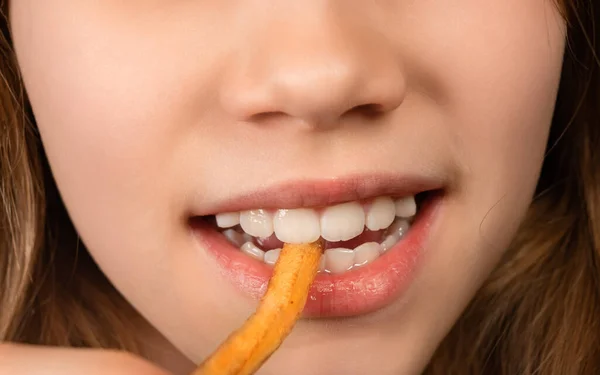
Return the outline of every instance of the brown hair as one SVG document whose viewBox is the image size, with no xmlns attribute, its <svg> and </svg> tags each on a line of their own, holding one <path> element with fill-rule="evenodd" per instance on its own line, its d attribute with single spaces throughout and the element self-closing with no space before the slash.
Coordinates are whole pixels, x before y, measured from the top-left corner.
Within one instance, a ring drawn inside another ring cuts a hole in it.
<svg viewBox="0 0 600 375">
<path fill-rule="evenodd" d="M 568 22 L 568 43 L 557 105 L 545 160 L 536 195 L 526 219 L 504 259 L 482 288 L 436 352 L 426 372 L 430 374 L 590 374 L 600 372 L 600 77 L 598 72 L 600 49 L 597 43 L 600 33 L 594 26 L 594 21 L 600 18 L 600 7 L 594 7 L 593 0 L 570 0 L 560 6 Z M 131 309 L 100 272 L 86 251 L 79 248 L 79 240 L 62 203 L 51 175 L 20 78 L 10 39 L 7 0 L 0 0 L 0 273 L 0 340 L 50 345 L 115 348 L 135 352 L 139 349 L 128 320 Z"/>
</svg>

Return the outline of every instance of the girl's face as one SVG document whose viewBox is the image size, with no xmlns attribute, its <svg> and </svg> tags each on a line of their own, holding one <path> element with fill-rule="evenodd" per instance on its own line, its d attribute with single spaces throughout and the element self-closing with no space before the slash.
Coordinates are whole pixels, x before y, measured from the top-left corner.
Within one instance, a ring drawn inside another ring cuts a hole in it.
<svg viewBox="0 0 600 375">
<path fill-rule="evenodd" d="M 348 250 L 329 250 L 307 302 L 306 316 L 264 368 L 264 374 L 412 374 L 420 371 L 507 247 L 531 201 L 541 167 L 559 81 L 566 28 L 552 0 L 370 1 L 305 1 L 12 0 L 11 13 L 15 47 L 25 83 L 57 185 L 81 238 L 103 271 L 131 304 L 192 361 L 200 361 L 252 312 L 269 276 L 270 263 L 282 241 L 305 242 L 323 236 L 330 247 Z M 214 214 L 234 212 L 217 218 L 222 227 L 239 224 L 228 231 L 216 227 Z M 411 218 L 415 194 L 419 205 L 416 216 Z"/>
</svg>

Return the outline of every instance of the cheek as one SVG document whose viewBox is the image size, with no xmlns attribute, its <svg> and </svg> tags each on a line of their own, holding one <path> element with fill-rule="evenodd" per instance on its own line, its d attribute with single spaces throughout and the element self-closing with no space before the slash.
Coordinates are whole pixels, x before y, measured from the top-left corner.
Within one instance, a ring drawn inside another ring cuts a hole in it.
<svg viewBox="0 0 600 375">
<path fill-rule="evenodd" d="M 445 213 L 446 220 L 441 226 L 433 248 L 437 249 L 421 279 L 439 300 L 427 307 L 431 311 L 439 311 L 439 305 L 447 308 L 445 318 L 457 316 L 492 270 L 508 247 L 530 205 L 542 164 L 559 84 L 563 57 L 565 33 L 564 23 L 550 1 L 463 1 L 471 6 L 458 7 L 433 1 L 414 2 L 413 11 L 419 13 L 405 31 L 411 30 L 411 40 L 404 49 L 410 78 L 428 93 L 429 110 L 438 111 L 442 120 L 435 130 L 452 150 L 452 158 L 459 172 L 450 191 Z M 413 92 L 412 101 L 422 100 L 423 96 Z"/>
<path fill-rule="evenodd" d="M 169 42 L 169 32 L 159 36 L 158 29 L 169 30 L 183 25 L 143 25 L 144 20 L 137 18 L 139 30 L 127 23 L 137 19 L 132 13 L 108 20 L 108 8 L 104 8 L 105 14 L 93 12 L 89 1 L 63 3 L 58 0 L 40 2 L 23 0 L 16 2 L 11 10 L 17 53 L 36 120 L 55 179 L 69 213 L 83 240 L 104 270 L 127 290 L 137 290 L 139 285 L 147 285 L 149 297 L 155 292 L 149 289 L 162 287 L 151 280 L 170 280 L 170 271 L 181 269 L 181 256 L 165 257 L 164 252 L 182 248 L 187 245 L 181 218 L 183 197 L 176 179 L 184 155 L 177 152 L 177 146 L 185 136 L 185 128 L 179 125 L 190 122 L 190 112 L 182 109 L 194 103 L 207 103 L 191 89 L 203 86 L 198 83 L 209 83 L 209 75 L 195 69 L 196 75 L 191 79 L 192 61 L 171 56 L 185 56 L 184 41 L 177 43 Z"/>
<path fill-rule="evenodd" d="M 414 5 L 413 11 L 421 15 L 407 18 L 414 22 L 406 26 L 405 32 L 411 31 L 411 42 L 407 44 L 405 52 L 413 80 L 426 88 L 440 110 L 444 112 L 444 124 L 452 129 L 445 130 L 454 137 L 462 159 L 472 164 L 509 160 L 513 168 L 520 169 L 513 162 L 518 160 L 522 163 L 533 157 L 534 165 L 538 164 L 552 117 L 561 70 L 565 36 L 565 26 L 552 1 L 541 0 L 517 1 L 513 0 L 484 2 L 465 0 L 459 6 L 439 4 L 433 1 L 424 1 Z"/>
<path fill-rule="evenodd" d="M 461 163 L 462 183 L 457 198 L 466 209 L 464 220 L 473 224 L 468 229 L 477 231 L 481 245 L 471 248 L 504 249 L 528 207 L 536 185 L 543 159 L 561 74 L 565 35 L 564 22 L 551 1 L 508 1 L 499 2 L 473 2 L 470 7 L 441 6 L 422 24 L 421 40 L 414 45 L 422 48 L 418 54 L 412 54 L 419 69 L 431 72 L 432 92 L 436 92 L 446 122 L 448 138 L 454 146 L 456 157 Z"/>
<path fill-rule="evenodd" d="M 210 157 L 193 134 L 200 129 L 198 115 L 213 107 L 213 91 L 222 54 L 219 43 L 228 37 L 223 31 L 217 39 L 212 28 L 221 21 L 210 9 L 182 11 L 177 7 L 182 2 L 165 2 L 151 1 L 135 6 L 117 6 L 115 2 L 49 0 L 45 1 L 19 0 L 11 9 L 16 50 L 30 100 L 53 174 L 70 217 L 87 248 L 107 276 L 138 310 L 161 322 L 161 328 L 181 332 L 180 322 L 197 322 L 194 326 L 200 333 L 234 325 L 229 319 L 233 313 L 223 310 L 223 319 L 216 323 L 210 319 L 214 312 L 204 306 L 217 306 L 226 287 L 215 285 L 216 271 L 205 267 L 207 255 L 193 247 L 184 218 L 189 200 L 189 178 L 194 176 L 205 181 L 202 161 Z M 187 306 L 178 313 L 172 311 L 172 306 Z M 203 185 L 198 185 L 193 193 L 202 194 Z M 189 347 L 203 343 L 199 340 Z"/>
<path fill-rule="evenodd" d="M 185 156 L 178 151 L 190 128 L 187 124 L 194 123 L 195 112 L 189 108 L 210 107 L 212 98 L 197 89 L 210 87 L 214 76 L 212 70 L 219 58 L 218 40 L 205 36 L 211 33 L 213 14 L 206 8 L 203 20 L 195 16 L 194 23 L 175 7 L 161 7 L 162 17 L 158 17 L 146 7 L 117 7 L 109 2 L 98 9 L 90 1 L 68 2 L 53 0 L 41 3 L 23 0 L 16 3 L 12 10 L 17 52 L 30 98 L 53 172 L 66 203 L 74 220 L 85 234 L 88 228 L 110 228 L 106 223 L 126 223 L 163 222 L 172 218 L 184 197 L 173 193 L 178 167 Z M 196 45 L 195 51 L 205 48 L 214 52 L 203 56 L 203 65 L 199 67 L 199 57 L 189 50 L 189 45 Z M 147 228 L 131 228 L 130 237 L 141 236 Z M 186 39 L 185 30 L 194 27 L 194 40 Z M 204 156 L 201 148 L 196 148 L 197 156 L 200 161 Z M 205 26 L 206 30 L 197 28 L 197 22 Z"/>
</svg>

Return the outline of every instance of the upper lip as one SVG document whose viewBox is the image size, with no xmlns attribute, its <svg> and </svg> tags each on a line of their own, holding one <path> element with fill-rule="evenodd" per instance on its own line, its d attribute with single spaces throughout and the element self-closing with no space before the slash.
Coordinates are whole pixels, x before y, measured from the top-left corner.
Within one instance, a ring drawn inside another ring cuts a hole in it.
<svg viewBox="0 0 600 375">
<path fill-rule="evenodd" d="M 288 181 L 269 186 L 225 200 L 216 202 L 208 209 L 204 207 L 204 213 L 198 215 L 201 216 L 227 212 L 235 212 L 256 209 L 290 209 L 304 207 L 316 207 L 332 205 L 350 201 L 362 200 L 380 196 L 386 196 L 397 197 L 415 195 L 421 192 L 439 189 L 443 187 L 442 181 L 438 179 L 412 175 L 378 175 L 359 175 L 321 179 L 301 180 Z"/>
</svg>

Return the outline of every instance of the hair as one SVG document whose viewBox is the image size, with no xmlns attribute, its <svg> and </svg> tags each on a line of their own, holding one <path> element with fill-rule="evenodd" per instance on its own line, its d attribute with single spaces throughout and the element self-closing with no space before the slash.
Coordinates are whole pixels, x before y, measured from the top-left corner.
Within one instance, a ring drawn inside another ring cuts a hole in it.
<svg viewBox="0 0 600 375">
<path fill-rule="evenodd" d="M 482 287 L 439 347 L 426 370 L 430 375 L 445 374 L 585 374 L 600 373 L 600 150 L 600 118 L 599 31 L 593 22 L 600 19 L 600 7 L 594 7 L 594 0 L 563 0 L 559 6 L 567 22 L 567 44 L 560 86 L 546 154 L 535 197 L 517 235 L 500 263 Z M 59 346 L 108 348 L 139 353 L 140 347 L 130 321 L 133 310 L 103 275 L 83 247 L 65 209 L 50 171 L 21 79 L 11 41 L 8 16 L 8 0 L 0 0 L 0 304 L 0 341 Z"/>
</svg>

